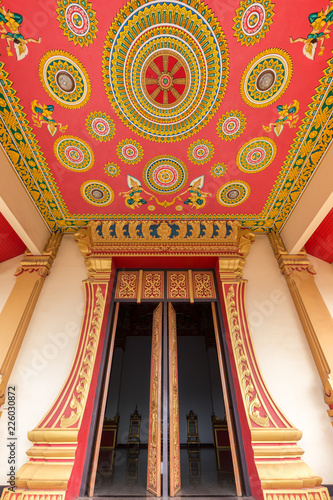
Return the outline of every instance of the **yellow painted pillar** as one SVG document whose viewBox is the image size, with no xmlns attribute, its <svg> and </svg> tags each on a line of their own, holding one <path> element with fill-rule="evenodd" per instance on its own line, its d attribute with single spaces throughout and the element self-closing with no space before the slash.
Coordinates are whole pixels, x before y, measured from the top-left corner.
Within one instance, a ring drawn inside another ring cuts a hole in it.
<svg viewBox="0 0 333 500">
<path fill-rule="evenodd" d="M 27 251 L 15 274 L 17 276 L 15 285 L 0 315 L 0 343 L 1 347 L 0 354 L 0 406 L 5 402 L 5 390 L 25 335 L 28 326 L 46 277 L 49 273 L 58 250 L 62 236 L 60 233 L 53 233 L 49 239 L 41 255 L 36 256 Z"/>
<path fill-rule="evenodd" d="M 312 265 L 304 251 L 294 255 L 289 255 L 279 234 L 271 232 L 269 236 L 272 247 L 282 273 L 285 277 L 314 359 L 320 377 L 324 388 L 325 396 L 325 402 L 329 406 L 328 415 L 333 417 L 333 381 L 331 377 L 331 370 L 333 366 L 333 343 L 332 339 L 333 329 L 333 319 L 318 289 L 314 278 L 315 272 Z"/>
</svg>

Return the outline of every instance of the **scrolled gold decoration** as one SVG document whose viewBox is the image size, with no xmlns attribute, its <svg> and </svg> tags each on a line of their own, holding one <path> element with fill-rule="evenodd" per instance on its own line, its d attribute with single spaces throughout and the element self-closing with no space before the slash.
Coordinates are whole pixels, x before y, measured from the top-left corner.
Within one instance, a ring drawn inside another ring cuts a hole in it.
<svg viewBox="0 0 333 500">
<path fill-rule="evenodd" d="M 175 496 L 179 491 L 181 487 L 180 460 L 179 418 L 179 407 L 178 384 L 178 366 L 177 343 L 176 313 L 170 301 L 168 307 L 169 329 L 169 407 L 170 429 L 170 439 L 169 443 L 170 449 L 170 496 Z"/>
<path fill-rule="evenodd" d="M 138 273 L 136 272 L 130 273 L 132 272 L 123 272 L 119 273 L 117 282 L 116 299 L 135 299 L 137 295 L 138 277 Z"/>
<path fill-rule="evenodd" d="M 144 275 L 143 298 L 155 298 L 159 299 L 163 298 L 163 273 L 159 272 L 145 272 Z"/>
<path fill-rule="evenodd" d="M 233 348 L 245 400 L 248 415 L 251 420 L 261 427 L 269 427 L 270 421 L 268 415 L 261 416 L 259 411 L 263 406 L 258 395 L 255 391 L 255 389 L 250 368 L 248 364 L 247 356 L 245 352 L 244 345 L 241 333 L 241 327 L 239 321 L 239 316 L 234 299 L 235 295 L 234 287 L 230 285 L 226 300 L 227 310 L 231 336 L 233 344 Z"/>
<path fill-rule="evenodd" d="M 150 390 L 149 417 L 148 446 L 147 479 L 147 489 L 156 496 L 160 496 L 160 473 L 161 451 L 161 420 L 160 416 L 161 406 L 161 367 L 162 345 L 162 303 L 160 303 L 155 310 L 153 316 L 152 347 L 151 361 Z"/>
<path fill-rule="evenodd" d="M 90 221 L 88 226 L 90 229 L 85 236 L 86 239 L 91 234 L 92 244 L 116 242 L 118 243 L 131 242 L 157 242 L 167 240 L 171 242 L 206 242 L 210 241 L 213 243 L 236 243 L 240 236 L 244 236 L 244 232 L 240 235 L 241 222 L 237 221 L 141 221 L 122 221 L 113 220 L 109 221 Z"/>
<path fill-rule="evenodd" d="M 213 276 L 211 272 L 193 272 L 194 282 L 194 298 L 216 298 L 214 283 Z"/>
<path fill-rule="evenodd" d="M 96 301 L 93 313 L 93 317 L 90 324 L 90 329 L 81 368 L 79 372 L 79 378 L 78 383 L 72 397 L 70 404 L 71 412 L 69 417 L 66 417 L 64 413 L 60 420 L 60 428 L 67 428 L 72 426 L 78 422 L 82 416 L 91 381 L 92 371 L 94 364 L 97 349 L 99 334 L 102 322 L 105 300 L 101 287 L 98 285 L 96 289 L 95 297 Z"/>
<path fill-rule="evenodd" d="M 172 229 L 170 225 L 167 222 L 163 221 L 157 228 L 157 233 L 160 238 L 164 240 L 165 239 L 169 239 L 171 235 Z"/>
<path fill-rule="evenodd" d="M 188 278 L 187 272 L 169 272 L 168 275 L 168 298 L 172 299 L 183 298 L 188 298 L 188 286 L 187 282 Z"/>
</svg>

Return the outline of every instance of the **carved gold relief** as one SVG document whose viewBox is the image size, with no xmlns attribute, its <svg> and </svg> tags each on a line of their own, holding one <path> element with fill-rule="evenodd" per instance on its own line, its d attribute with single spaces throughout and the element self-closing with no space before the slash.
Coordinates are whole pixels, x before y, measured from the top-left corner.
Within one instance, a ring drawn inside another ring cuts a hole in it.
<svg viewBox="0 0 333 500">
<path fill-rule="evenodd" d="M 239 314 L 234 300 L 235 296 L 234 286 L 230 285 L 226 300 L 228 319 L 235 358 L 246 405 L 248 415 L 251 420 L 261 427 L 269 427 L 270 423 L 269 418 L 266 414 L 259 396 L 256 391 L 250 368 L 244 346 L 239 319 Z M 264 412 L 265 416 L 261 416 Z"/>
<path fill-rule="evenodd" d="M 147 490 L 157 496 L 160 496 L 161 484 L 161 472 L 160 468 L 161 460 L 161 368 L 162 346 L 162 303 L 160 303 L 155 310 L 153 316 L 152 346 L 151 363 L 150 390 L 149 419 L 148 448 L 147 479 Z"/>
<path fill-rule="evenodd" d="M 79 421 L 82 415 L 89 389 L 96 354 L 104 307 L 105 300 L 100 286 L 97 286 L 95 296 L 96 300 L 88 336 L 88 340 L 83 358 L 83 362 L 80 369 L 78 383 L 74 392 L 70 403 L 71 413 L 69 417 L 67 417 L 63 414 L 60 421 L 60 427 L 65 428 L 71 427 Z"/>
<path fill-rule="evenodd" d="M 193 271 L 194 298 L 198 299 L 203 298 L 207 299 L 208 298 L 212 298 L 212 299 L 216 298 L 214 280 L 212 272 L 199 272 Z"/>
<path fill-rule="evenodd" d="M 28 250 L 25 251 L 25 255 L 14 275 L 17 276 L 24 272 L 37 272 L 41 277 L 45 277 L 49 274 L 54 260 L 56 256 L 62 239 L 62 235 L 59 231 L 51 235 L 48 240 L 41 255 L 34 255 Z"/>
<path fill-rule="evenodd" d="M 162 299 L 164 296 L 164 272 L 143 272 L 143 298 L 147 299 L 151 298 Z"/>
<path fill-rule="evenodd" d="M 185 272 L 167 272 L 168 287 L 167 285 L 168 293 L 168 299 L 188 299 L 189 297 L 188 274 L 185 270 Z"/>
<path fill-rule="evenodd" d="M 115 299 L 135 299 L 137 296 L 138 283 L 138 279 L 139 273 L 137 272 L 119 272 L 117 282 L 116 294 Z"/>
<path fill-rule="evenodd" d="M 170 496 L 175 496 L 179 491 L 181 487 L 180 462 L 180 451 L 179 428 L 179 411 L 178 388 L 178 371 L 177 348 L 177 338 L 176 313 L 170 301 L 168 305 L 169 331 L 169 408 L 170 430 Z"/>
</svg>

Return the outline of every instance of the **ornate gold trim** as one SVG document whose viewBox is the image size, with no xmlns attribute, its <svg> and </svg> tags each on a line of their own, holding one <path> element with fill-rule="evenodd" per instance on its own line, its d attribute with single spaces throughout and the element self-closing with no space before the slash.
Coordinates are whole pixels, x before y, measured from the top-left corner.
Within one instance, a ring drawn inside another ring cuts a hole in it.
<svg viewBox="0 0 333 500">
<path fill-rule="evenodd" d="M 231 284 L 226 299 L 226 305 L 231 338 L 233 343 L 233 348 L 241 385 L 243 392 L 247 410 L 248 417 L 254 422 L 261 427 L 269 427 L 270 423 L 270 420 L 264 409 L 261 399 L 255 389 L 255 385 L 244 347 L 239 320 L 239 315 L 234 298 L 235 298 L 235 293 L 234 288 Z M 260 415 L 260 410 L 262 410 L 263 416 Z"/>
<path fill-rule="evenodd" d="M 304 488 L 304 492 L 321 484 L 321 480 L 301 458 L 304 452 L 296 443 L 303 434 L 291 424 L 276 405 L 269 392 L 261 375 L 255 355 L 254 347 L 248 327 L 245 309 L 245 281 L 235 278 L 232 280 L 222 280 L 222 287 L 233 353 L 238 377 L 239 385 L 248 419 L 250 430 L 255 465 L 257 469 L 262 489 L 284 489 L 291 491 L 296 488 Z"/>
<path fill-rule="evenodd" d="M 160 496 L 161 492 L 161 397 L 162 393 L 161 388 L 161 379 L 162 375 L 161 371 L 162 353 L 162 312 L 163 306 L 161 302 L 154 311 L 153 318 L 152 344 L 151 359 L 150 391 L 149 414 L 148 454 L 147 475 L 147 490 L 156 496 Z"/>
<path fill-rule="evenodd" d="M 168 304 L 169 336 L 169 418 L 170 426 L 169 430 L 170 436 L 169 444 L 170 448 L 169 468 L 170 474 L 170 496 L 173 497 L 177 495 L 181 488 L 180 459 L 179 419 L 178 381 L 178 365 L 177 340 L 176 313 L 170 301 Z"/>
<path fill-rule="evenodd" d="M 72 395 L 70 406 L 72 411 L 69 417 L 65 417 L 64 413 L 60 420 L 60 428 L 67 428 L 72 426 L 78 422 L 82 417 L 83 412 L 90 385 L 98 343 L 99 335 L 104 311 L 105 299 L 101 287 L 97 284 L 96 293 L 96 304 L 93 313 L 93 318 L 90 325 L 90 330 L 88 336 L 88 342 L 86 347 L 82 365 L 80 371 L 78 383 L 75 390 Z"/>
<path fill-rule="evenodd" d="M 113 220 L 111 221 L 91 221 L 86 228 L 80 229 L 75 235 L 79 248 L 90 268 L 94 259 L 102 261 L 108 257 L 120 255 L 124 256 L 147 255 L 166 255 L 181 256 L 185 254 L 210 255 L 218 256 L 223 255 L 234 256 L 241 261 L 246 258 L 254 238 L 253 234 L 247 229 L 242 227 L 238 221 L 194 221 L 190 222 L 184 221 L 123 221 Z"/>
</svg>

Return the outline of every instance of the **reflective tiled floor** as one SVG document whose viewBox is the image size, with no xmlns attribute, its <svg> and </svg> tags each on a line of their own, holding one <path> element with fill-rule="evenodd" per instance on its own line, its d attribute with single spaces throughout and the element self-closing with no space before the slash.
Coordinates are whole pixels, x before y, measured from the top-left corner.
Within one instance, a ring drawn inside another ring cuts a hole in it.
<svg viewBox="0 0 333 500">
<path fill-rule="evenodd" d="M 132 453 L 128 454 L 126 449 L 118 449 L 113 456 L 110 451 L 102 451 L 100 457 L 96 478 L 94 496 L 103 497 L 147 497 L 146 483 L 147 469 L 147 449 L 141 449 L 139 453 Z M 236 492 L 233 473 L 223 472 L 218 471 L 216 467 L 215 453 L 214 448 L 202 448 L 199 453 L 189 454 L 186 449 L 181 450 L 181 479 L 182 487 L 179 496 L 194 497 L 199 500 L 199 497 L 214 496 L 236 496 Z M 110 466 L 113 459 L 113 468 Z"/>
</svg>

